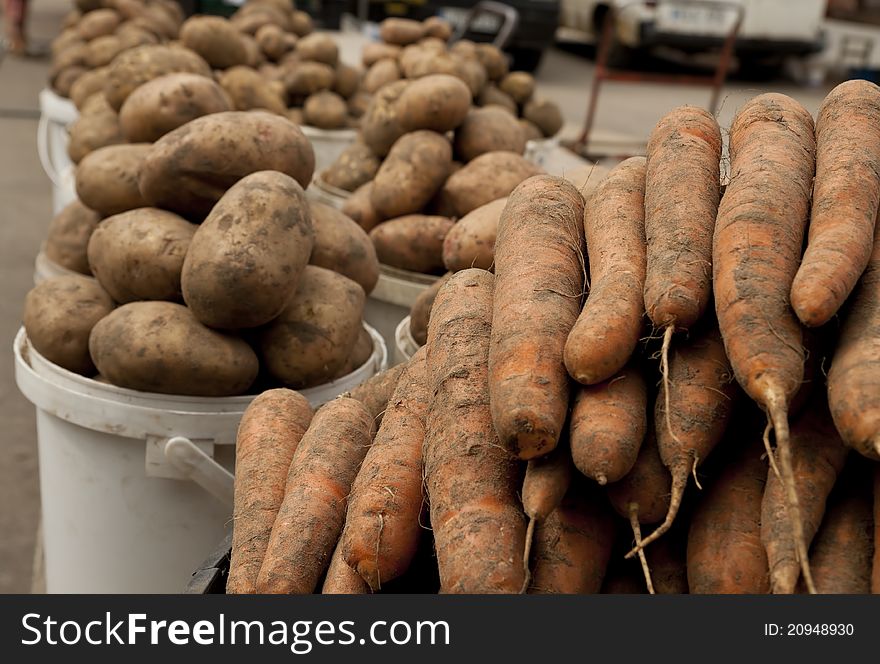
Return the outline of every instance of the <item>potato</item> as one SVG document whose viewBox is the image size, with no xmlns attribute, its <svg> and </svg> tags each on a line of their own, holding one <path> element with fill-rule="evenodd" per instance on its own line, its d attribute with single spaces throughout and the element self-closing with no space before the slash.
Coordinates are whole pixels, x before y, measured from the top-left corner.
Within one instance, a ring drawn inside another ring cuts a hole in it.
<svg viewBox="0 0 880 664">
<path fill-rule="evenodd" d="M 44 247 L 44 251 L 47 257 L 55 263 L 67 269 L 86 275 L 91 275 L 87 255 L 87 247 L 91 236 L 101 218 L 99 214 L 83 205 L 80 201 L 75 199 L 61 210 L 50 222 Z"/>
<path fill-rule="evenodd" d="M 315 160 L 311 145 L 298 126 L 283 117 L 261 111 L 216 113 L 199 118 L 168 133 L 155 143 L 146 158 L 140 176 L 139 185 L 147 204 L 171 210 L 194 220 L 204 217 L 233 184 L 248 174 L 263 170 L 275 170 L 293 177 L 303 187 L 307 187 L 312 177 Z"/>
<path fill-rule="evenodd" d="M 75 28 L 79 22 L 83 15 L 80 11 L 76 9 L 72 9 L 65 15 L 62 24 L 62 28 L 66 29 L 71 28 Z"/>
<path fill-rule="evenodd" d="M 540 129 L 530 121 L 524 118 L 520 118 L 518 122 L 523 131 L 526 142 L 543 140 L 544 136 Z"/>
<path fill-rule="evenodd" d="M 315 62 L 302 62 L 292 66 L 287 67 L 284 76 L 284 83 L 289 95 L 299 97 L 306 97 L 319 91 L 332 89 L 335 81 L 335 70 L 327 64 Z"/>
<path fill-rule="evenodd" d="M 86 100 L 95 93 L 99 93 L 103 94 L 103 90 L 106 83 L 109 72 L 109 67 L 101 67 L 85 72 L 79 76 L 71 87 L 69 93 L 70 98 L 80 111 L 83 105 Z"/>
<path fill-rule="evenodd" d="M 332 165 L 321 174 L 321 179 L 327 184 L 350 192 L 373 179 L 378 171 L 381 162 L 364 143 L 357 141 L 346 148 Z"/>
<path fill-rule="evenodd" d="M 341 211 L 361 226 L 364 230 L 368 232 L 381 222 L 382 220 L 373 208 L 371 202 L 371 198 L 373 183 L 372 181 L 364 184 L 354 191 L 344 202 Z"/>
<path fill-rule="evenodd" d="M 110 106 L 103 93 L 96 93 L 83 102 L 80 117 L 68 128 L 69 138 L 67 151 L 72 161 L 77 164 L 89 153 L 100 148 L 127 142 L 120 128 L 117 113 Z"/>
<path fill-rule="evenodd" d="M 113 9 L 97 9 L 84 15 L 77 25 L 77 30 L 81 38 L 86 41 L 90 41 L 100 37 L 112 34 L 120 23 L 121 19 L 120 15 Z"/>
<path fill-rule="evenodd" d="M 304 103 L 303 110 L 304 119 L 307 125 L 324 129 L 341 129 L 347 126 L 348 109 L 344 99 L 339 94 L 326 90 L 309 96 Z"/>
<path fill-rule="evenodd" d="M 102 0 L 74 0 L 74 4 L 77 9 L 84 14 L 101 8 L 103 3 Z"/>
<path fill-rule="evenodd" d="M 340 95 L 347 100 L 357 93 L 361 85 L 362 73 L 358 68 L 348 65 L 340 61 L 336 66 L 335 79 L 333 91 Z"/>
<path fill-rule="evenodd" d="M 310 15 L 303 11 L 294 11 L 291 16 L 290 23 L 290 30 L 299 37 L 303 37 L 314 32 L 314 24 Z"/>
<path fill-rule="evenodd" d="M 461 77 L 462 71 L 460 60 L 449 53 L 436 53 L 421 47 L 413 47 L 405 53 L 406 57 L 401 56 L 400 65 L 407 78 L 414 79 L 433 74 L 447 74 Z"/>
<path fill-rule="evenodd" d="M 448 177 L 452 159 L 452 151 L 448 141 L 444 136 L 430 131 L 421 130 L 405 135 L 396 142 L 380 167 L 374 179 L 371 195 L 371 204 L 381 218 L 392 218 L 420 211 L 432 198 Z"/>
<path fill-rule="evenodd" d="M 335 67 L 339 58 L 338 47 L 332 37 L 325 33 L 313 33 L 299 39 L 296 44 L 295 51 L 303 61 L 311 61 L 320 62 Z"/>
<path fill-rule="evenodd" d="M 303 111 L 301 108 L 289 108 L 285 114 L 288 120 L 299 126 L 306 124 L 305 121 Z"/>
<path fill-rule="evenodd" d="M 289 34 L 284 31 L 276 24 L 269 23 L 260 27 L 256 32 L 254 36 L 255 41 L 263 55 L 268 59 L 272 61 L 277 61 L 294 48 L 296 42 L 292 42 L 287 38 Z"/>
<path fill-rule="evenodd" d="M 202 56 L 213 68 L 224 69 L 238 65 L 247 64 L 247 51 L 234 25 L 224 18 L 216 16 L 193 16 L 185 21 L 181 27 L 179 37 L 183 45 Z"/>
<path fill-rule="evenodd" d="M 471 95 L 467 86 L 458 77 L 442 74 L 438 74 L 424 77 L 413 82 L 402 92 L 396 104 L 398 121 L 403 129 L 408 132 L 423 129 L 444 133 L 459 126 L 468 114 L 471 103 Z"/>
<path fill-rule="evenodd" d="M 63 97 L 69 97 L 72 87 L 80 77 L 88 71 L 84 66 L 76 65 L 61 70 L 51 77 L 51 86 L 53 90 Z"/>
<path fill-rule="evenodd" d="M 443 262 L 447 269 L 454 272 L 473 267 L 488 270 L 492 269 L 494 262 L 494 249 L 499 219 L 507 201 L 506 196 L 481 206 L 462 216 L 446 236 L 443 247 Z"/>
<path fill-rule="evenodd" d="M 231 100 L 234 110 L 243 111 L 262 109 L 280 115 L 285 115 L 287 109 L 283 98 L 272 88 L 270 83 L 256 71 L 247 66 L 238 66 L 227 69 L 219 77 L 219 84 Z"/>
<path fill-rule="evenodd" d="M 244 34 L 255 35 L 258 30 L 266 25 L 276 25 L 284 31 L 291 30 L 291 20 L 290 16 L 269 5 L 251 3 L 246 3 L 229 20 L 237 30 Z"/>
<path fill-rule="evenodd" d="M 88 243 L 88 262 L 92 273 L 117 303 L 123 303 L 142 300 L 182 301 L 181 286 L 181 272 L 185 255 L 197 227 L 173 213 L 153 208 L 140 208 L 106 218 L 97 228 Z"/>
<path fill-rule="evenodd" d="M 125 48 L 120 39 L 114 35 L 107 35 L 94 39 L 88 43 L 86 49 L 85 62 L 88 67 L 95 68 L 107 66 Z"/>
<path fill-rule="evenodd" d="M 139 207 L 144 207 L 145 203 L 138 186 L 138 176 L 145 159 L 151 148 L 148 143 L 111 145 L 89 152 L 76 167 L 76 193 L 83 204 L 104 216 L 112 215 Z"/>
<path fill-rule="evenodd" d="M 518 107 L 515 101 L 506 93 L 502 91 L 495 85 L 490 83 L 485 86 L 478 97 L 477 101 L 481 107 L 492 106 L 492 105 L 500 107 L 517 117 L 518 113 Z"/>
<path fill-rule="evenodd" d="M 77 45 L 85 45 L 86 42 L 82 38 L 76 28 L 66 28 L 50 42 L 50 52 L 53 60 L 63 51 L 72 46 Z"/>
<path fill-rule="evenodd" d="M 262 171 L 249 175 L 233 185 L 219 201 L 194 235 L 184 262 L 181 277 L 183 298 L 198 320 L 210 327 L 225 329 L 240 329 L 262 326 L 278 316 L 293 293 L 313 248 L 314 234 L 308 205 L 302 187 L 291 177 L 275 171 Z"/>
<path fill-rule="evenodd" d="M 296 3 L 291 0 L 251 0 L 246 4 L 248 5 L 256 7 L 268 6 L 286 15 L 292 15 Z"/>
<path fill-rule="evenodd" d="M 490 152 L 503 150 L 522 154 L 525 148 L 525 135 L 516 118 L 504 109 L 493 106 L 471 110 L 455 134 L 455 153 L 461 160 L 468 162 L 480 155 Z"/>
<path fill-rule="evenodd" d="M 492 44 L 484 43 L 476 45 L 476 53 L 479 60 L 485 69 L 489 80 L 494 81 L 498 81 L 505 77 L 509 71 L 507 56 L 499 49 Z"/>
<path fill-rule="evenodd" d="M 354 346 L 346 361 L 334 377 L 334 380 L 341 378 L 349 374 L 363 366 L 372 356 L 374 349 L 374 340 L 366 328 L 362 326 L 360 330 Z"/>
<path fill-rule="evenodd" d="M 471 211 L 489 202 L 509 195 L 520 182 L 544 171 L 540 167 L 526 160 L 521 155 L 508 152 L 501 151 L 484 153 L 450 176 L 443 187 L 454 207 L 458 217 L 462 217 Z"/>
<path fill-rule="evenodd" d="M 156 7 L 146 7 L 140 15 L 130 20 L 131 23 L 155 34 L 160 41 L 169 41 L 177 38 L 179 33 L 179 26 L 176 21 L 172 19 L 168 13 Z"/>
<path fill-rule="evenodd" d="M 488 81 L 487 73 L 483 65 L 477 60 L 458 57 L 457 62 L 458 67 L 456 75 L 467 84 L 471 92 L 472 97 L 477 98 Z"/>
<path fill-rule="evenodd" d="M 364 291 L 357 283 L 340 274 L 317 266 L 308 265 L 303 272 L 295 292 L 279 316 L 261 331 L 259 341 L 260 350 L 267 369 L 274 377 L 290 387 L 299 388 L 309 387 L 325 383 L 337 375 L 351 353 L 360 333 L 365 299 Z"/>
<path fill-rule="evenodd" d="M 371 96 L 364 92 L 358 92 L 351 96 L 348 101 L 347 104 L 349 115 L 351 119 L 360 119 L 365 114 L 371 100 Z"/>
<path fill-rule="evenodd" d="M 188 49 L 163 45 L 144 45 L 119 54 L 110 65 L 105 95 L 112 108 L 118 111 L 129 94 L 144 83 L 169 73 L 186 72 L 211 77 L 211 70 L 208 64 L 196 53 Z"/>
<path fill-rule="evenodd" d="M 77 66 L 85 66 L 88 49 L 88 44 L 85 42 L 73 42 L 61 50 L 53 57 L 52 65 L 50 71 L 50 76 L 57 76 L 59 72 L 70 67 Z"/>
<path fill-rule="evenodd" d="M 154 142 L 169 132 L 201 116 L 231 110 L 229 97 L 220 85 L 207 77 L 188 73 L 175 73 L 159 77 L 140 86 L 126 100 L 119 112 L 119 123 L 123 134 L 129 142 Z"/>
<path fill-rule="evenodd" d="M 523 111 L 523 117 L 536 125 L 540 130 L 544 137 L 551 137 L 557 134 L 563 126 L 564 122 L 561 111 L 558 105 L 551 101 L 540 98 L 532 98 L 525 105 Z"/>
<path fill-rule="evenodd" d="M 119 26 L 115 33 L 116 37 L 120 40 L 123 50 L 128 50 L 142 45 L 157 44 L 159 40 L 156 34 L 133 22 L 127 21 Z"/>
<path fill-rule="evenodd" d="M 407 80 L 393 82 L 383 87 L 372 96 L 362 120 L 362 136 L 364 141 L 377 156 L 384 157 L 388 153 L 395 141 L 405 133 L 399 122 L 397 114 L 396 101 L 409 84 Z"/>
<path fill-rule="evenodd" d="M 535 87 L 535 83 L 534 78 L 530 74 L 520 71 L 516 71 L 508 74 L 499 81 L 499 88 L 511 96 L 518 104 L 523 105 L 532 97 Z"/>
<path fill-rule="evenodd" d="M 379 35 L 381 40 L 386 43 L 404 46 L 418 41 L 425 36 L 426 27 L 421 23 L 414 20 L 402 18 L 387 18 L 380 23 L 380 30 Z"/>
<path fill-rule="evenodd" d="M 439 291 L 448 280 L 451 275 L 451 273 L 445 275 L 436 281 L 430 286 L 422 291 L 416 298 L 411 308 L 410 315 L 410 334 L 415 342 L 421 346 L 427 344 L 427 331 L 433 304 Z"/>
<path fill-rule="evenodd" d="M 455 42 L 450 48 L 450 53 L 462 57 L 472 59 L 478 59 L 478 55 L 477 44 L 471 40 L 462 39 Z"/>
<path fill-rule="evenodd" d="M 111 383 L 123 388 L 160 393 L 193 396 L 230 396 L 245 393 L 257 376 L 260 364 L 253 350 L 243 339 L 210 329 L 201 324 L 185 306 L 173 302 L 147 301 L 128 303 L 118 308 L 95 325 L 89 339 L 89 349 L 94 363 L 101 375 Z"/>
<path fill-rule="evenodd" d="M 367 93 L 372 94 L 387 84 L 401 79 L 402 75 L 396 60 L 389 58 L 385 58 L 376 62 L 369 68 L 364 77 L 362 87 Z"/>
<path fill-rule="evenodd" d="M 375 246 L 380 263 L 401 269 L 421 273 L 430 274 L 443 271 L 443 258 L 442 254 L 444 238 L 454 225 L 453 220 L 445 217 L 416 214 L 411 214 L 391 219 L 380 224 L 370 231 L 370 236 Z"/>
<path fill-rule="evenodd" d="M 70 371 L 88 376 L 95 374 L 95 367 L 89 355 L 89 335 L 95 325 L 112 311 L 114 306 L 112 299 L 95 279 L 80 275 L 64 275 L 45 280 L 29 291 L 25 298 L 23 317 L 23 322 L 30 344 L 49 361 Z"/>
<path fill-rule="evenodd" d="M 316 201 L 309 201 L 312 224 L 315 235 L 314 245 L 309 264 L 329 269 L 344 275 L 356 282 L 369 294 L 375 286 L 379 275 L 379 264 L 374 247 L 368 235 L 357 223 L 337 209 Z"/>
<path fill-rule="evenodd" d="M 449 40 L 453 32 L 451 24 L 447 21 L 438 16 L 432 16 L 422 22 L 424 33 L 430 37 L 439 39 L 445 42 Z"/>
</svg>

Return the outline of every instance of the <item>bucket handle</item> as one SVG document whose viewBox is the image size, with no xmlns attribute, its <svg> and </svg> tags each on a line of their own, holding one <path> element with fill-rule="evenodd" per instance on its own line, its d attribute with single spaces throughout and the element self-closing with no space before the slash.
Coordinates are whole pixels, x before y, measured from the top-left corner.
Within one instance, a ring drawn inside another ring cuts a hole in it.
<svg viewBox="0 0 880 664">
<path fill-rule="evenodd" d="M 62 183 L 56 167 L 50 156 L 49 149 L 49 120 L 45 114 L 41 114 L 38 126 L 37 135 L 37 146 L 39 159 L 45 173 L 56 187 L 60 187 Z"/>
<path fill-rule="evenodd" d="M 165 456 L 169 463 L 184 476 L 200 486 L 223 503 L 231 507 L 233 503 L 234 487 L 234 476 L 190 440 L 182 436 L 176 436 L 167 440 L 164 447 Z"/>
</svg>

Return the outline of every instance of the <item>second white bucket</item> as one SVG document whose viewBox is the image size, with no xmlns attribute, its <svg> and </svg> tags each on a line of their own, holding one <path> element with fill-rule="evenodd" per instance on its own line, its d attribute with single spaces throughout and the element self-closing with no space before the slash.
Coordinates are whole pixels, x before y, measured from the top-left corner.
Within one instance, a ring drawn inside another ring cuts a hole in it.
<svg viewBox="0 0 880 664">
<path fill-rule="evenodd" d="M 379 280 L 367 300 L 364 316 L 366 322 L 378 330 L 389 348 L 396 348 L 396 335 L 398 326 L 403 319 L 408 316 L 417 297 L 440 278 L 436 276 L 412 272 L 380 264 Z M 395 364 L 397 358 L 392 358 Z"/>
<path fill-rule="evenodd" d="M 418 350 L 421 347 L 412 336 L 410 327 L 411 317 L 407 316 L 397 325 L 395 336 L 395 343 L 393 357 L 394 364 L 397 364 L 409 361 Z"/>
<path fill-rule="evenodd" d="M 312 145 L 315 155 L 315 166 L 314 173 L 316 177 L 334 163 L 346 148 L 350 146 L 356 139 L 358 132 L 354 129 L 325 130 L 305 125 L 301 125 L 301 129 Z"/>
<path fill-rule="evenodd" d="M 235 436 L 240 418 L 253 396 L 206 398 L 147 393 L 120 388 L 74 374 L 47 361 L 30 346 L 23 328 L 14 341 L 16 384 L 35 406 L 37 427 L 47 592 L 55 593 L 178 593 L 202 558 L 231 528 Z M 362 367 L 330 384 L 300 391 L 315 407 L 348 390 L 385 368 L 388 352 L 380 335 L 367 325 L 374 342 L 374 353 Z"/>
</svg>

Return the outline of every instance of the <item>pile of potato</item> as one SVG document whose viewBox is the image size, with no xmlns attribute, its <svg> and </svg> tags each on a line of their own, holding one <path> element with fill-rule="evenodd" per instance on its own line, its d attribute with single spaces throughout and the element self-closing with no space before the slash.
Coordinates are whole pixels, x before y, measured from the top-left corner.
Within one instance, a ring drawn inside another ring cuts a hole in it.
<svg viewBox="0 0 880 664">
<path fill-rule="evenodd" d="M 365 231 L 336 209 L 307 199 L 303 190 L 311 180 L 315 156 L 301 129 L 284 117 L 261 111 L 222 111 L 184 122 L 152 143 L 110 145 L 91 152 L 76 168 L 77 199 L 53 220 L 44 250 L 50 260 L 76 273 L 41 282 L 26 296 L 24 325 L 33 347 L 49 360 L 69 370 L 132 389 L 175 394 L 211 396 L 234 395 L 271 385 L 315 386 L 345 375 L 365 363 L 373 351 L 373 342 L 362 323 L 364 300 L 378 279 L 378 259 Z M 156 124 L 159 115 L 148 110 L 180 97 L 144 94 L 141 120 L 132 124 L 141 131 Z M 167 105 L 165 119 L 185 116 L 190 107 L 182 101 L 176 110 Z M 153 82 L 179 82 L 180 73 Z M 132 98 L 151 86 L 149 82 L 132 92 Z"/>
</svg>

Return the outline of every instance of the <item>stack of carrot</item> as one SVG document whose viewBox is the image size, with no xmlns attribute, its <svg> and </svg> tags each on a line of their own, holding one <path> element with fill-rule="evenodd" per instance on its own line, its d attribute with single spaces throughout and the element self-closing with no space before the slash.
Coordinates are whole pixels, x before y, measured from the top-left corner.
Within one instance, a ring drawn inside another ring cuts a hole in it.
<svg viewBox="0 0 880 664">
<path fill-rule="evenodd" d="M 712 115 L 693 107 L 679 107 L 657 123 L 645 157 L 627 159 L 611 171 L 587 200 L 566 180 L 540 174 L 521 183 L 510 196 L 498 226 L 494 272 L 469 268 L 451 275 L 435 297 L 425 346 L 408 361 L 312 414 L 297 393 L 279 389 L 258 397 L 242 421 L 237 448 L 236 497 L 229 592 L 310 592 L 580 593 L 613 592 L 712 593 L 880 593 L 880 238 L 880 87 L 852 80 L 830 92 L 815 121 L 795 100 L 780 94 L 759 95 L 739 110 L 730 129 L 730 175 L 725 190 L 720 186 L 721 130 Z"/>
</svg>

